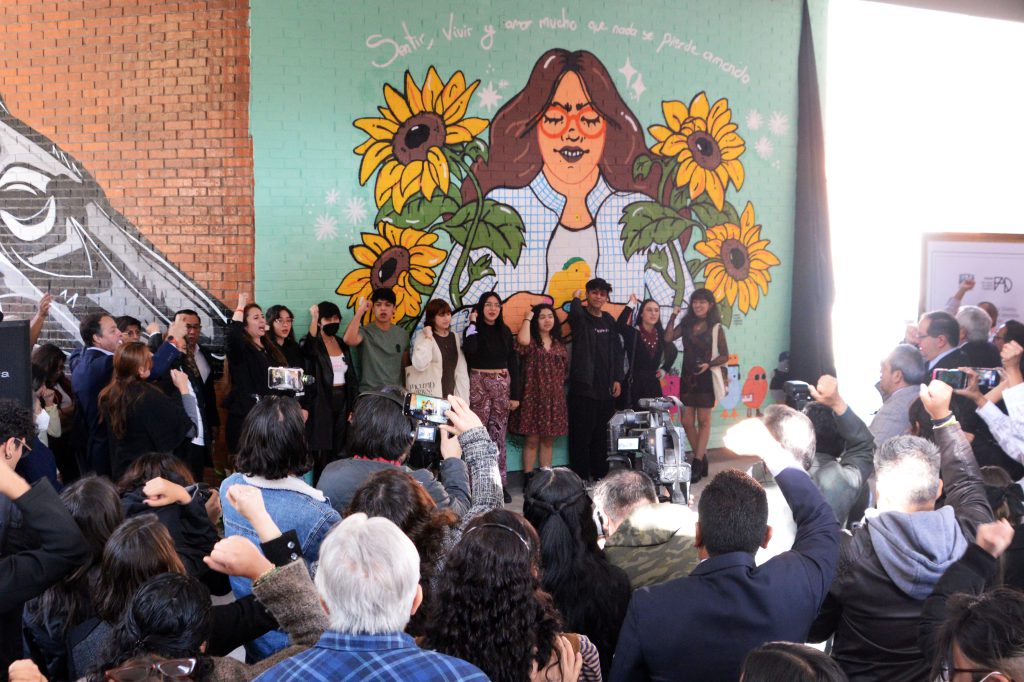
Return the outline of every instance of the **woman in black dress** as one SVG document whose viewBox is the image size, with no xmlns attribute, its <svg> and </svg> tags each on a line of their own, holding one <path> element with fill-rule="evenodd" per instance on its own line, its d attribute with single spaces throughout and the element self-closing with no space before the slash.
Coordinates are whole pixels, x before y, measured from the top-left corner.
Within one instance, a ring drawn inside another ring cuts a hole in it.
<svg viewBox="0 0 1024 682">
<path fill-rule="evenodd" d="M 683 360 L 680 378 L 680 398 L 685 407 L 682 420 L 684 428 L 694 454 L 691 482 L 696 482 L 708 473 L 706 450 L 710 434 L 712 409 L 716 401 L 712 372 L 724 372 L 720 368 L 728 362 L 728 350 L 719 312 L 712 291 L 703 288 L 693 291 L 686 313 L 678 327 L 674 323 L 680 308 L 674 309 L 665 334 L 665 340 L 670 343 L 681 337 L 683 342 Z M 713 350 L 717 351 L 713 358 Z"/>
<path fill-rule="evenodd" d="M 309 449 L 314 452 L 314 475 L 316 481 L 325 466 L 335 459 L 344 448 L 349 418 L 360 390 L 350 349 L 337 334 L 340 328 L 341 312 L 337 305 L 326 300 L 310 307 L 311 320 L 308 332 L 300 344 L 310 372 L 316 379 L 312 389 L 306 392 L 313 395 L 308 402 L 309 416 L 306 423 L 306 435 Z"/>
<path fill-rule="evenodd" d="M 246 416 L 262 396 L 273 394 L 294 396 L 294 391 L 271 391 L 268 382 L 268 371 L 270 367 L 285 366 L 289 364 L 281 349 L 267 337 L 267 322 L 259 305 L 249 302 L 247 294 L 240 294 L 234 314 L 227 328 L 226 341 L 227 373 L 230 377 L 231 389 L 223 404 L 228 412 L 226 431 L 227 446 L 230 453 L 237 454 L 241 428 Z"/>
<path fill-rule="evenodd" d="M 639 409 L 639 400 L 645 398 L 657 398 L 663 396 L 660 380 L 676 359 L 675 346 L 664 340 L 665 332 L 660 320 L 662 307 L 653 299 L 646 299 L 641 303 L 635 322 L 630 322 L 638 303 L 637 294 L 631 294 L 628 305 L 624 307 L 617 320 L 618 329 L 623 338 L 626 358 L 629 363 L 629 372 L 619 400 L 620 409 Z"/>
</svg>

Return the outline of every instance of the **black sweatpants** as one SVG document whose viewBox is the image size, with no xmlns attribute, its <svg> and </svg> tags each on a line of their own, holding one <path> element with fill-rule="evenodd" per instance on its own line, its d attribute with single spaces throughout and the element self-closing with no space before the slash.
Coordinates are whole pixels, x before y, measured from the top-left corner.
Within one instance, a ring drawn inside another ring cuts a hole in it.
<svg viewBox="0 0 1024 682">
<path fill-rule="evenodd" d="M 598 480 L 608 473 L 607 457 L 608 453 L 607 429 L 608 423 L 614 413 L 614 398 L 598 400 L 570 392 L 568 398 L 568 427 L 570 468 L 585 480 Z"/>
</svg>

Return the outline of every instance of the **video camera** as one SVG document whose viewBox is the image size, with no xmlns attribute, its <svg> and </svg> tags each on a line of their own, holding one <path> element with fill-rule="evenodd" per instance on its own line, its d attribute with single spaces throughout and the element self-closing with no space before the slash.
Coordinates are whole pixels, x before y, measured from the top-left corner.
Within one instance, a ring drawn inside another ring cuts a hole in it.
<svg viewBox="0 0 1024 682">
<path fill-rule="evenodd" d="M 641 470 L 649 476 L 656 486 L 667 486 L 670 490 L 672 503 L 688 504 L 688 488 L 691 478 L 691 465 L 685 459 L 687 442 L 683 427 L 672 425 L 670 412 L 673 406 L 683 409 L 680 401 L 674 397 L 640 399 L 639 404 L 641 411 L 623 410 L 615 413 L 608 424 L 608 468 L 632 468 Z"/>
<path fill-rule="evenodd" d="M 445 414 L 450 408 L 450 403 L 442 398 L 409 392 L 405 398 L 404 413 L 416 423 L 414 431 L 414 441 L 408 463 L 411 468 L 433 468 L 440 464 L 440 425 L 449 423 Z"/>
<path fill-rule="evenodd" d="M 802 411 L 808 403 L 815 402 L 810 392 L 810 387 L 808 383 L 797 380 L 788 380 L 783 385 L 783 391 L 786 405 L 798 411 Z"/>
</svg>

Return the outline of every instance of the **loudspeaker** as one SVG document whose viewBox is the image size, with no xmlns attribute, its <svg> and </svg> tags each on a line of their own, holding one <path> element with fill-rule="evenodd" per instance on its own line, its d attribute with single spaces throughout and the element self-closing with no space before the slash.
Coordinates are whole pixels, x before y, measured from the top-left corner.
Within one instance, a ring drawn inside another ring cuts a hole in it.
<svg viewBox="0 0 1024 682">
<path fill-rule="evenodd" d="M 32 409 L 31 362 L 31 349 L 29 341 L 29 323 L 26 319 L 0 323 L 0 399 L 12 399 L 27 408 Z"/>
</svg>

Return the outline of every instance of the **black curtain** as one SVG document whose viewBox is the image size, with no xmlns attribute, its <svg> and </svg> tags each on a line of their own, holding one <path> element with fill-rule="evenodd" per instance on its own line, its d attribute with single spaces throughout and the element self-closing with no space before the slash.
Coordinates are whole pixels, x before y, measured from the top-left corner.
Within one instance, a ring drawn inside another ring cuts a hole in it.
<svg viewBox="0 0 1024 682">
<path fill-rule="evenodd" d="M 798 132 L 793 274 L 790 331 L 790 378 L 815 383 L 822 374 L 835 374 L 831 322 L 834 288 L 825 170 L 824 135 L 817 71 L 808 2 L 804 0 L 798 67 Z"/>
</svg>

